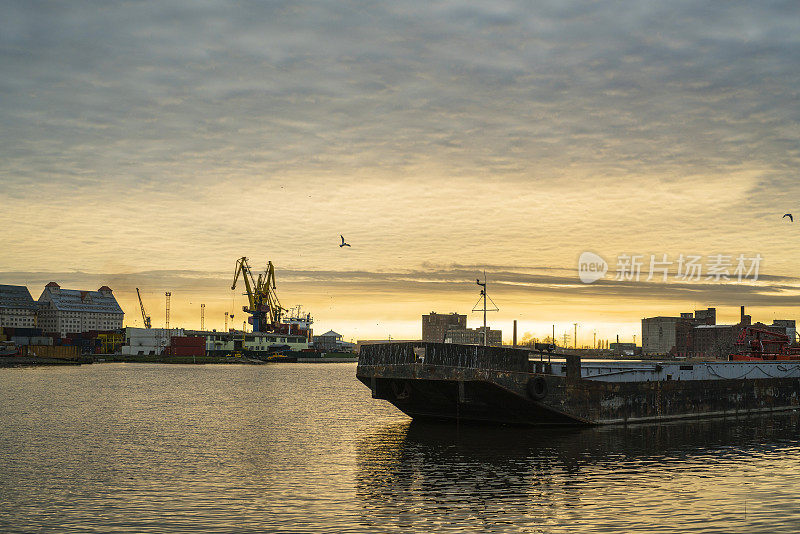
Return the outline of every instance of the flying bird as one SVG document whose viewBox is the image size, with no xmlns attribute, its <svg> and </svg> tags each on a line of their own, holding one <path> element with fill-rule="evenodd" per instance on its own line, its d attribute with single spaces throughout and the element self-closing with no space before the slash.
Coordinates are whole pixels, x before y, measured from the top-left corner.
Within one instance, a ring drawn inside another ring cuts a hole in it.
<svg viewBox="0 0 800 534">
<path fill-rule="evenodd" d="M 340 236 L 341 240 L 340 248 L 345 246 L 350 247 L 352 246 L 350 244 L 345 242 L 344 238 L 341 234 Z"/>
<path fill-rule="evenodd" d="M 793 222 L 793 218 L 792 214 L 788 213 L 785 213 L 782 218 L 790 217 L 789 218 L 792 223 Z"/>
</svg>

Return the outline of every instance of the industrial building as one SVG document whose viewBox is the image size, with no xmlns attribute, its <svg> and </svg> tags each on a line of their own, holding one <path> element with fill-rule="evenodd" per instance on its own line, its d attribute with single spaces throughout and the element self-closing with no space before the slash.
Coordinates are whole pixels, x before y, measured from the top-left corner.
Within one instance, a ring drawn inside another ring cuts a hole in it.
<svg viewBox="0 0 800 534">
<path fill-rule="evenodd" d="M 4 285 L 0 285 L 0 328 L 4 327 L 23 328 L 32 328 L 36 326 L 37 318 L 37 311 L 38 307 L 26 286 Z"/>
<path fill-rule="evenodd" d="M 672 316 L 660 316 L 642 319 L 642 351 L 644 355 L 666 354 L 674 350 L 678 343 L 678 333 L 682 326 L 690 328 L 700 324 L 709 325 L 716 325 L 716 308 L 709 308 L 705 310 L 696 310 L 694 314 L 690 312 L 682 313 L 678 317 Z"/>
<path fill-rule="evenodd" d="M 638 348 L 636 344 L 632 342 L 617 342 L 613 343 L 610 343 L 609 348 L 612 352 L 618 355 L 632 356 L 635 355 Z"/>
<path fill-rule="evenodd" d="M 765 331 L 788 336 L 789 343 L 795 342 L 796 332 L 795 320 L 777 319 L 770 325 L 758 322 L 753 324 L 750 315 L 745 314 L 745 306 L 740 306 L 740 320 L 737 324 L 723 325 L 716 324 L 716 309 L 698 310 L 693 313 L 681 313 L 679 317 L 656 317 L 642 319 L 642 350 L 645 355 L 661 355 L 672 354 L 683 357 L 695 357 L 724 359 L 735 352 L 737 342 L 743 329 L 752 327 Z"/>
<path fill-rule="evenodd" d="M 483 327 L 472 329 L 467 329 L 467 316 L 458 313 L 442 314 L 432 312 L 427 315 L 422 315 L 422 341 L 435 343 L 477 344 L 482 345 L 484 342 Z M 488 345 L 502 346 L 502 331 L 488 328 Z"/>
<path fill-rule="evenodd" d="M 699 325 L 694 327 L 689 335 L 685 336 L 685 343 L 679 338 L 679 344 L 676 349 L 676 354 L 695 357 L 725 359 L 731 354 L 736 352 L 736 343 L 743 331 L 751 327 L 754 329 L 786 336 L 790 344 L 795 341 L 795 320 L 775 320 L 769 325 L 759 322 L 751 323 L 751 317 L 744 314 L 744 307 L 742 307 L 740 322 L 732 325 Z"/>
<path fill-rule="evenodd" d="M 740 323 L 732 325 L 698 325 L 692 328 L 690 337 L 686 337 L 687 343 L 676 348 L 676 353 L 683 356 L 725 359 L 734 351 L 734 345 L 744 324 Z"/>
<path fill-rule="evenodd" d="M 480 327 L 475 329 L 450 329 L 446 331 L 444 343 L 466 344 L 483 345 L 484 341 L 484 328 Z M 492 329 L 487 327 L 487 344 L 490 346 L 502 346 L 502 331 Z"/>
<path fill-rule="evenodd" d="M 183 329 L 138 328 L 128 327 L 125 330 L 125 335 L 124 344 L 121 349 L 122 354 L 131 355 L 160 355 L 170 343 L 171 337 L 182 337 L 186 334 Z"/>
<path fill-rule="evenodd" d="M 317 349 L 328 352 L 354 352 L 356 344 L 343 341 L 342 335 L 330 329 L 328 332 L 320 335 L 313 336 L 313 340 L 314 348 Z"/>
<path fill-rule="evenodd" d="M 314 347 L 323 350 L 336 350 L 337 346 L 342 343 L 342 335 L 330 330 L 323 334 L 313 336 Z"/>
<path fill-rule="evenodd" d="M 38 324 L 46 333 L 57 333 L 63 337 L 70 333 L 77 333 L 91 331 L 104 331 L 122 329 L 124 313 L 113 295 L 112 290 L 107 286 L 103 286 L 96 291 L 90 291 L 61 289 L 57 283 L 49 282 L 38 300 L 39 307 L 38 314 Z"/>
<path fill-rule="evenodd" d="M 680 317 L 666 316 L 656 316 L 658 317 L 642 318 L 642 351 L 644 355 L 661 354 L 666 354 L 676 347 L 677 333 L 677 323 L 681 320 Z"/>
<path fill-rule="evenodd" d="M 465 330 L 467 317 L 468 316 L 455 313 L 447 314 L 441 314 L 433 312 L 427 315 L 422 315 L 422 341 L 427 342 L 440 343 L 444 342 L 448 330 L 454 329 Z"/>
<path fill-rule="evenodd" d="M 796 340 L 797 336 L 796 324 L 795 320 L 775 319 L 772 324 L 771 327 L 775 329 L 782 329 L 785 334 L 792 342 Z"/>
</svg>

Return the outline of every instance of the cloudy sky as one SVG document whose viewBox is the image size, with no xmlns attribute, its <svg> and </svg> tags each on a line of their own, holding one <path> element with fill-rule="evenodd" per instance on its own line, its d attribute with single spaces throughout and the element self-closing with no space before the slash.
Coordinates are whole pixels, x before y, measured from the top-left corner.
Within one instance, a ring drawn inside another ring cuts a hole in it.
<svg viewBox="0 0 800 534">
<path fill-rule="evenodd" d="M 247 255 L 257 267 L 272 259 L 278 271 L 279 295 L 285 306 L 301 304 L 315 315 L 317 332 L 333 328 L 350 338 L 419 337 L 419 316 L 432 310 L 469 312 L 477 299 L 474 277 L 485 268 L 500 311 L 491 318 L 510 337 L 510 320 L 520 320 L 520 334 L 546 335 L 554 322 L 559 333 L 579 322 L 583 339 L 637 334 L 640 317 L 717 306 L 722 320 L 735 318 L 742 303 L 760 320 L 800 316 L 799 227 L 780 216 L 800 209 L 800 100 L 800 6 L 795 2 L 364 2 L 249 2 L 191 1 L 46 2 L 10 0 L 0 12 L 0 283 L 27 284 L 36 299 L 47 280 L 82 289 L 112 285 L 131 326 L 141 325 L 134 287 L 141 287 L 156 324 L 163 322 L 164 290 L 173 290 L 173 317 L 187 327 L 199 327 L 199 302 L 206 302 L 207 325 L 221 329 L 224 311 L 240 310 L 243 298 L 229 291 L 235 260 Z M 701 255 L 763 256 L 758 283 L 615 281 L 613 272 L 620 254 Z M 605 279 L 588 286 L 577 281 L 577 257 L 587 249 L 603 256 L 611 267 Z M 337 247 L 343 233 L 353 248 Z"/>
</svg>

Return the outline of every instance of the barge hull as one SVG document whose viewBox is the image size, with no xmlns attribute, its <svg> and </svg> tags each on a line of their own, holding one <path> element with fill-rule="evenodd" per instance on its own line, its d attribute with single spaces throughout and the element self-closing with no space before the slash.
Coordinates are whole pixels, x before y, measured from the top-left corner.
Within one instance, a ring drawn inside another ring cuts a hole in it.
<svg viewBox="0 0 800 534">
<path fill-rule="evenodd" d="M 456 345 L 408 343 L 389 346 L 373 346 L 360 357 L 357 376 L 372 392 L 374 398 L 385 399 L 413 418 L 458 420 L 527 425 L 579 425 L 612 424 L 749 414 L 797 409 L 800 405 L 800 363 L 792 368 L 773 367 L 776 377 L 707 380 L 665 379 L 625 381 L 583 377 L 580 358 L 569 355 L 558 373 L 546 362 L 532 361 L 527 351 Z M 725 362 L 716 362 L 708 365 L 721 366 Z"/>
</svg>

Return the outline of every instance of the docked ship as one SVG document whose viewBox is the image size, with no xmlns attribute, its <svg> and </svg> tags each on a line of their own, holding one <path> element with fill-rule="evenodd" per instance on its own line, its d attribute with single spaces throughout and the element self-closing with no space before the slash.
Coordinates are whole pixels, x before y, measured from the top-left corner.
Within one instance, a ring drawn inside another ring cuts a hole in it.
<svg viewBox="0 0 800 534">
<path fill-rule="evenodd" d="M 562 355 L 511 348 L 435 343 L 389 343 L 362 347 L 356 373 L 358 379 L 371 389 L 373 398 L 386 400 L 412 418 L 528 425 L 598 425 L 737 415 L 794 410 L 800 407 L 800 361 L 778 345 L 764 342 L 765 333 L 756 341 L 741 339 L 743 350 L 729 361 L 631 360 L 583 360 L 579 355 L 567 354 Z"/>
<path fill-rule="evenodd" d="M 247 257 L 242 257 L 237 260 L 231 290 L 235 291 L 239 280 L 243 281 L 247 303 L 242 309 L 247 315 L 247 321 L 251 326 L 251 332 L 228 331 L 220 335 L 214 333 L 213 348 L 214 353 L 240 355 L 272 362 L 296 362 L 300 353 L 307 351 L 313 338 L 312 325 L 314 321 L 310 313 L 303 313 L 300 306 L 286 308 L 282 306 L 276 292 L 275 268 L 271 261 L 267 262 L 266 269 L 262 272 L 254 273 Z"/>
</svg>

